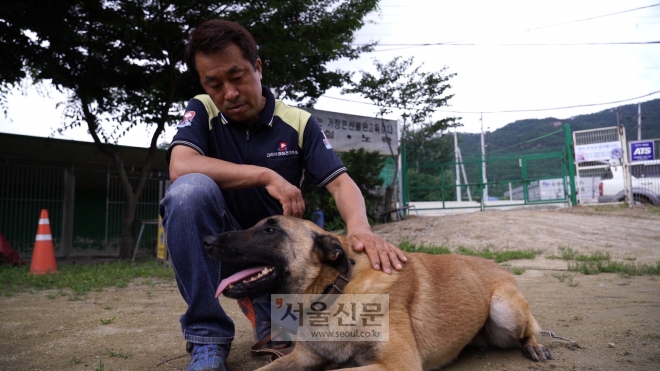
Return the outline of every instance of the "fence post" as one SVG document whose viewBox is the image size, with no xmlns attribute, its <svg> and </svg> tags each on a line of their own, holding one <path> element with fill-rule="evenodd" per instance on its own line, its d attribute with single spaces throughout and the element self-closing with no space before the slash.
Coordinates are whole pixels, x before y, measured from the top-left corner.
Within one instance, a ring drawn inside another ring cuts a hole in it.
<svg viewBox="0 0 660 371">
<path fill-rule="evenodd" d="M 406 153 L 405 142 L 402 141 L 401 146 L 401 170 L 402 174 L 401 175 L 403 180 L 402 193 L 402 200 L 403 206 L 408 206 L 409 200 L 408 187 L 409 189 L 408 179 L 407 166 Z"/>
<path fill-rule="evenodd" d="M 569 173 L 570 190 L 571 198 L 571 202 L 572 206 L 577 205 L 577 196 L 575 180 L 575 175 L 574 158 L 572 144 L 570 126 L 569 124 L 564 124 L 563 126 L 565 137 L 565 143 L 566 147 L 567 159 L 566 163 L 568 167 Z"/>
</svg>

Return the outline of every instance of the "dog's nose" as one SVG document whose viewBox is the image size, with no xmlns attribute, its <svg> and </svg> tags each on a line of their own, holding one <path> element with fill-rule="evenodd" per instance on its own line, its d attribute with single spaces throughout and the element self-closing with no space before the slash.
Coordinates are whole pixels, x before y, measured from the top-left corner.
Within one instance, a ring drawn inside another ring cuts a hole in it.
<svg viewBox="0 0 660 371">
<path fill-rule="evenodd" d="M 213 236 L 208 236 L 203 239 L 203 243 L 205 250 L 209 250 L 212 249 L 213 246 L 216 241 L 216 236 L 211 235 Z"/>
</svg>

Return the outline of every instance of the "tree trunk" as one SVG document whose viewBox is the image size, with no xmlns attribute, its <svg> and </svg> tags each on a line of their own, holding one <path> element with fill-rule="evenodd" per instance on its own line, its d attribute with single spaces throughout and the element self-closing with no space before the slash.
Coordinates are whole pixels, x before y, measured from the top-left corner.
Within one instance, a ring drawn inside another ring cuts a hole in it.
<svg viewBox="0 0 660 371">
<path fill-rule="evenodd" d="M 120 243 L 119 259 L 130 259 L 133 253 L 135 244 L 135 232 L 133 227 L 135 220 L 135 211 L 137 203 L 137 199 L 134 197 L 127 197 L 124 206 L 124 212 L 122 218 L 121 245 Z"/>
</svg>

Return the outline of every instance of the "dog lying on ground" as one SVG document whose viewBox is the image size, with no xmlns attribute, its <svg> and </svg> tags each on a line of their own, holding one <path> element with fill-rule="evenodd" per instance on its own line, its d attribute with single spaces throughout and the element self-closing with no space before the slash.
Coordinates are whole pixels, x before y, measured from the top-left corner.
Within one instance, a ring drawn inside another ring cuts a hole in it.
<svg viewBox="0 0 660 371">
<path fill-rule="evenodd" d="M 367 254 L 354 252 L 344 237 L 327 232 L 311 222 L 291 217 L 275 216 L 264 219 L 250 229 L 223 233 L 205 238 L 204 244 L 209 256 L 222 261 L 253 262 L 265 265 L 242 275 L 235 275 L 233 282 L 222 282 L 216 294 L 224 293 L 228 297 L 239 298 L 267 292 L 281 294 L 310 294 L 321 295 L 337 285 L 344 294 L 389 294 L 389 341 L 319 341 L 297 342 L 292 353 L 262 367 L 259 371 L 319 370 L 330 364 L 363 371 L 392 370 L 432 370 L 451 362 L 468 344 L 504 348 L 522 346 L 523 355 L 534 361 L 544 361 L 552 358 L 549 349 L 535 340 L 540 330 L 513 276 L 494 262 L 480 258 L 456 255 L 434 255 L 407 253 L 408 260 L 403 269 L 388 275 L 372 269 Z"/>
</svg>

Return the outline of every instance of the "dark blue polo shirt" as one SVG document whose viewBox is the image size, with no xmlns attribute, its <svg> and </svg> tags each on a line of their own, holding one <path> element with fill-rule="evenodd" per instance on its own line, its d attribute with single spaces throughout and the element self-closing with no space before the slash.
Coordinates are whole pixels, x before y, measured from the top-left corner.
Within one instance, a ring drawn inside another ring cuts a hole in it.
<svg viewBox="0 0 660 371">
<path fill-rule="evenodd" d="M 305 111 L 294 107 L 290 107 L 280 101 L 276 100 L 268 88 L 262 87 L 262 93 L 267 102 L 257 122 L 249 128 L 241 123 L 233 122 L 222 115 L 208 95 L 199 95 L 189 101 L 185 113 L 166 155 L 169 163 L 172 148 L 177 145 L 185 145 L 194 149 L 202 155 L 238 164 L 246 164 L 266 167 L 275 171 L 292 184 L 300 188 L 304 176 L 308 176 L 313 183 L 320 187 L 326 185 L 342 173 L 347 171 L 329 143 L 315 118 Z M 283 213 L 283 208 L 277 200 L 270 196 L 264 187 L 222 190 L 229 211 L 238 221 L 242 228 L 249 228 L 263 218 Z"/>
</svg>

